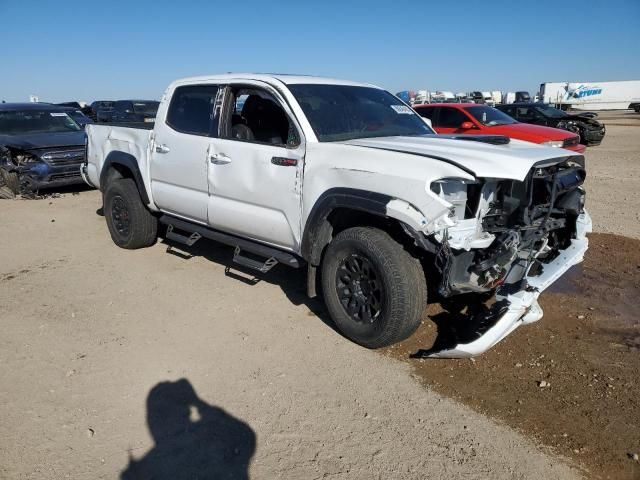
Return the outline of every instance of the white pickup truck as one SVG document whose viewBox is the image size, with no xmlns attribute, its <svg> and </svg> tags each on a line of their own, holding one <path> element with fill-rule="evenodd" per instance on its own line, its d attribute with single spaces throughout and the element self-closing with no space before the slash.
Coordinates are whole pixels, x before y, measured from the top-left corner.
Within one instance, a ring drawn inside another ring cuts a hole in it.
<svg viewBox="0 0 640 480">
<path fill-rule="evenodd" d="M 314 297 L 318 280 L 329 314 L 343 335 L 368 348 L 387 346 L 410 336 L 420 324 L 428 299 L 448 304 L 457 298 L 465 302 L 492 297 L 479 312 L 468 314 L 469 332 L 436 349 L 420 351 L 417 356 L 462 357 L 481 354 L 519 326 L 542 318 L 537 296 L 569 268 L 583 259 L 592 222 L 584 209 L 585 158 L 570 151 L 496 137 L 435 135 L 429 124 L 395 96 L 375 86 L 308 76 L 232 74 L 182 79 L 171 84 L 163 95 L 153 130 L 116 126 L 88 125 L 87 161 L 81 168 L 84 181 L 102 190 L 106 223 L 116 245 L 131 249 L 149 246 L 156 242 L 159 222 L 166 225 L 166 239 L 190 245 L 203 237 L 235 246 L 234 262 L 265 272 L 277 263 L 307 268 L 307 292 Z"/>
</svg>

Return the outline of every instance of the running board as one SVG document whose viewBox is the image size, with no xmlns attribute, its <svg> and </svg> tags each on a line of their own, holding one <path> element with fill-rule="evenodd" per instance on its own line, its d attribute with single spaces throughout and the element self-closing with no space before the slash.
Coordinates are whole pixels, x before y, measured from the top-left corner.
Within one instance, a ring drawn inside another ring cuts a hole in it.
<svg viewBox="0 0 640 480">
<path fill-rule="evenodd" d="M 238 254 L 234 253 L 234 261 L 249 268 L 253 268 L 259 264 L 258 270 L 263 271 L 267 271 L 277 263 L 281 263 L 293 268 L 299 268 L 303 261 L 293 254 L 250 240 L 226 233 L 201 225 L 193 223 L 164 214 L 158 219 L 161 223 L 167 225 L 167 239 L 190 245 L 186 242 L 194 238 L 193 243 L 202 237 L 235 247 Z M 247 252 L 256 256 L 266 258 L 266 262 L 260 262 L 240 255 L 240 252 Z M 188 236 L 175 232 L 176 229 L 191 234 Z M 262 268 L 269 264 L 267 270 L 262 270 Z M 235 260 L 240 257 L 240 261 Z M 251 263 L 252 266 L 247 265 Z"/>
<path fill-rule="evenodd" d="M 176 242 L 191 246 L 197 242 L 202 236 L 197 232 L 193 232 L 190 236 L 186 236 L 178 233 L 174 230 L 173 224 L 168 224 L 167 227 L 166 238 Z"/>
<path fill-rule="evenodd" d="M 236 246 L 234 251 L 233 262 L 243 266 L 250 269 L 257 270 L 265 274 L 279 262 L 273 257 L 270 257 L 264 261 L 255 260 L 246 256 L 242 255 L 242 251 L 239 246 Z"/>
</svg>

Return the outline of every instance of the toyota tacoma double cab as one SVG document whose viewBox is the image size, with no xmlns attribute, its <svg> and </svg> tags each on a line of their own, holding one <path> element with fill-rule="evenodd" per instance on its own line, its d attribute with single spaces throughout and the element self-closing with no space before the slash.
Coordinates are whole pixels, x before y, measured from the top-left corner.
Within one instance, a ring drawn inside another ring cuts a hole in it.
<svg viewBox="0 0 640 480">
<path fill-rule="evenodd" d="M 102 190 L 104 214 L 112 240 L 121 248 L 134 249 L 155 244 L 160 224 L 166 225 L 166 239 L 190 245 L 204 237 L 234 246 L 233 261 L 265 273 L 277 263 L 307 270 L 307 292 L 312 298 L 321 292 L 331 318 L 346 337 L 368 348 L 386 347 L 410 336 L 420 324 L 429 297 L 442 303 L 490 297 L 478 312 L 463 308 L 473 332 L 440 348 L 421 351 L 417 356 L 466 357 L 481 354 L 521 325 L 541 319 L 543 313 L 537 301 L 541 292 L 584 256 L 591 220 L 584 208 L 585 157 L 568 150 L 542 146 L 498 136 L 437 135 L 420 115 L 392 94 L 372 85 L 309 76 L 230 74 L 182 79 L 171 84 L 162 97 L 154 124 L 141 128 L 88 124 L 87 162 L 80 169 L 86 182 Z"/>
</svg>

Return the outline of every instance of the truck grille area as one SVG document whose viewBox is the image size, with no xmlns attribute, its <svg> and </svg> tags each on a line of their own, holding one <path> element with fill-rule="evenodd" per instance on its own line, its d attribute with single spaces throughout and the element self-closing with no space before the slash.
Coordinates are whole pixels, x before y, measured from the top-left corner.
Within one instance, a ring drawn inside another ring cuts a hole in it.
<svg viewBox="0 0 640 480">
<path fill-rule="evenodd" d="M 49 181 L 53 181 L 69 179 L 73 179 L 77 177 L 81 177 L 80 176 L 79 170 L 78 172 L 68 172 L 56 174 L 53 174 L 49 176 Z"/>
<path fill-rule="evenodd" d="M 556 165 L 532 168 L 525 181 L 500 181 L 486 188 L 493 194 L 488 210 L 482 221 L 483 230 L 494 235 L 494 240 L 488 248 L 464 251 L 450 249 L 445 238 L 441 247 L 436 253 L 436 266 L 443 277 L 438 291 L 445 297 L 466 292 L 488 292 L 504 283 L 515 284 L 523 280 L 526 275 L 532 275 L 543 270 L 545 264 L 552 261 L 571 244 L 571 240 L 576 237 L 578 217 L 584 212 L 584 191 L 582 187 L 586 173 L 580 157 L 575 158 Z"/>
<path fill-rule="evenodd" d="M 44 152 L 40 157 L 41 159 L 54 166 L 62 166 L 82 163 L 84 160 L 84 149 L 78 148 L 79 149 L 60 150 Z"/>
</svg>

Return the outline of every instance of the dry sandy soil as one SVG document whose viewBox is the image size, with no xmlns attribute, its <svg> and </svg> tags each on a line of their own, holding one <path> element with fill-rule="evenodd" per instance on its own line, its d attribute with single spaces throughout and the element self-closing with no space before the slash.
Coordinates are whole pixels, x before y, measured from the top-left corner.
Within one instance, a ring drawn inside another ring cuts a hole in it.
<svg viewBox="0 0 640 480">
<path fill-rule="evenodd" d="M 245 274 L 229 269 L 230 249 L 201 241 L 188 251 L 171 249 L 163 242 L 141 252 L 120 250 L 111 243 L 103 218 L 95 214 L 101 203 L 97 192 L 85 191 L 55 199 L 2 201 L 0 207 L 3 230 L 0 247 L 0 479 L 103 478 L 224 478 L 221 471 L 233 478 L 480 478 L 640 478 L 640 465 L 626 456 L 640 450 L 639 324 L 635 313 L 640 301 L 640 242 L 611 235 L 594 235 L 584 267 L 542 298 L 545 319 L 518 331 L 477 361 L 420 361 L 408 359 L 408 354 L 433 342 L 446 314 L 434 303 L 426 312 L 424 325 L 410 341 L 377 353 L 353 345 L 333 330 L 320 303 L 305 300 L 302 273 L 278 267 L 256 284 Z M 608 133 L 603 145 L 588 149 L 589 201 L 596 229 L 640 238 L 638 216 L 640 179 L 635 159 L 640 151 L 640 128 L 607 124 Z M 612 117 L 610 123 L 630 123 L 633 119 Z M 539 388 L 542 379 L 551 386 Z"/>
</svg>

